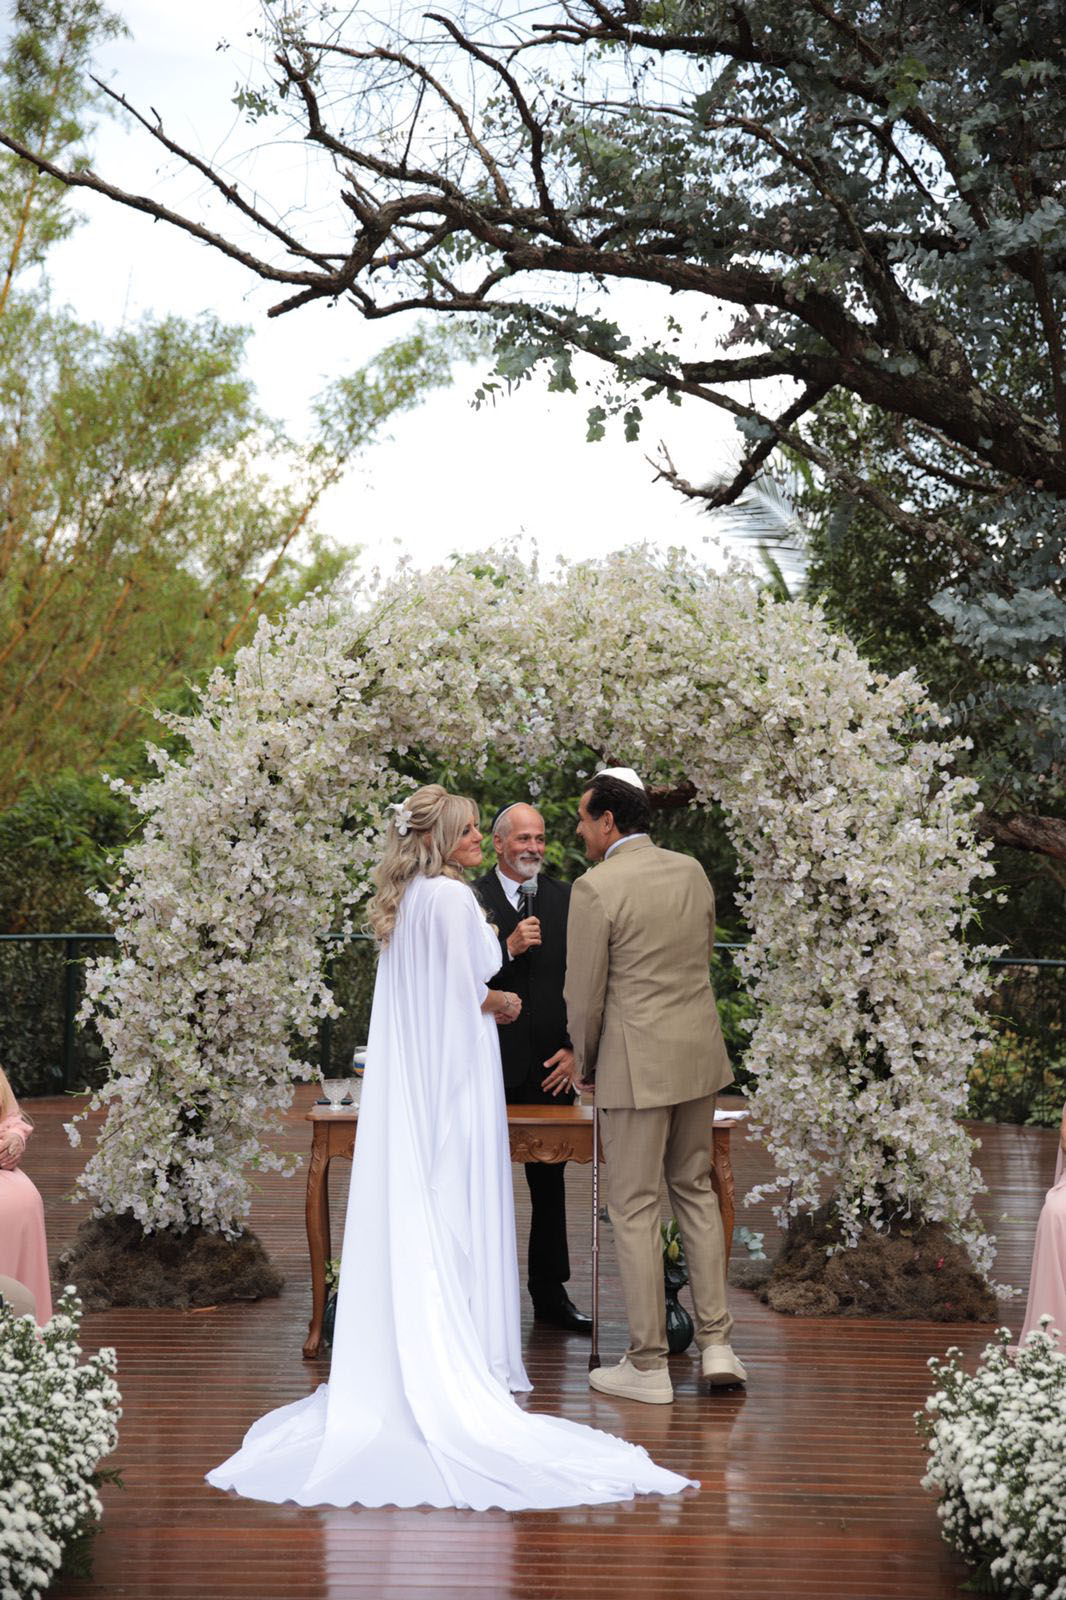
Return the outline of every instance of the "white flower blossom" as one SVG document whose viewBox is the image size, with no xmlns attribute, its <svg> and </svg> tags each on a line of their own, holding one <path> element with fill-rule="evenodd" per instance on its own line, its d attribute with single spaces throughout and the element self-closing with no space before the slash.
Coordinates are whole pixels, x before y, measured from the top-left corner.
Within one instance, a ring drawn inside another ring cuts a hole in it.
<svg viewBox="0 0 1066 1600">
<path fill-rule="evenodd" d="M 93 1478 L 98 1462 L 115 1449 L 121 1398 L 113 1377 L 116 1365 L 114 1349 L 104 1348 L 81 1365 L 77 1337 L 80 1321 L 80 1301 L 69 1287 L 60 1299 L 56 1314 L 40 1333 L 32 1317 L 16 1317 L 8 1307 L 0 1307 L 0 1553 L 0 1596 L 13 1596 L 20 1600 L 39 1600 L 59 1569 L 65 1543 L 99 1517 L 101 1509 Z"/>
<path fill-rule="evenodd" d="M 1046 1600 L 1066 1600 L 1066 1355 L 1047 1331 L 1050 1318 L 1045 1317 L 1015 1358 L 1009 1350 L 1010 1331 L 1001 1328 L 971 1377 L 961 1366 L 961 1352 L 953 1347 L 943 1362 L 933 1358 L 929 1364 L 938 1385 L 915 1418 L 920 1433 L 928 1440 L 930 1451 L 923 1487 L 941 1492 L 938 1514 L 944 1537 L 968 1562 L 989 1570 L 997 1581 L 997 1592 L 1031 1594 Z"/>
</svg>

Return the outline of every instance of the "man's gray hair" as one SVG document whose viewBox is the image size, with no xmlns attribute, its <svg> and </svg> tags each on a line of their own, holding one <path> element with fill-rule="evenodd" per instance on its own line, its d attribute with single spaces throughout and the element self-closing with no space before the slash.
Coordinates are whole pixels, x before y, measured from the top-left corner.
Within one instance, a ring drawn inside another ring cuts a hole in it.
<svg viewBox="0 0 1066 1600">
<path fill-rule="evenodd" d="M 491 824 L 491 835 L 494 839 L 498 836 L 506 838 L 510 831 L 512 823 L 508 819 L 510 814 L 516 806 L 525 802 L 510 802 L 497 812 Z"/>
<path fill-rule="evenodd" d="M 496 814 L 491 825 L 491 837 L 494 839 L 498 837 L 504 840 L 509 836 L 513 826 L 513 818 L 511 814 L 518 806 L 526 806 L 540 816 L 540 811 L 529 799 L 509 803 L 499 810 Z"/>
</svg>

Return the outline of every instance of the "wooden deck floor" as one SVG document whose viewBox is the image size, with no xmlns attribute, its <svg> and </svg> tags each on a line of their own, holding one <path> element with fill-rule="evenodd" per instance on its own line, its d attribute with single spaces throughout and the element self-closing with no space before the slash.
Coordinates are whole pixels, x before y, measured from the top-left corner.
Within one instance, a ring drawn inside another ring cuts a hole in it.
<svg viewBox="0 0 1066 1600">
<path fill-rule="evenodd" d="M 93 1582 L 70 1582 L 57 1595 L 146 1600 L 344 1600 L 353 1596 L 413 1600 L 459 1596 L 652 1600 L 839 1597 L 843 1600 L 932 1600 L 959 1596 L 966 1571 L 940 1541 L 933 1500 L 918 1487 L 924 1460 L 911 1423 L 929 1388 L 926 1359 L 954 1342 L 976 1353 L 989 1333 L 971 1326 L 782 1318 L 733 1289 L 734 1344 L 750 1370 L 749 1392 L 700 1399 L 691 1355 L 674 1358 L 675 1404 L 658 1409 L 596 1396 L 587 1388 L 587 1342 L 532 1328 L 524 1305 L 527 1361 L 535 1392 L 527 1404 L 618 1432 L 645 1445 L 658 1462 L 700 1480 L 703 1488 L 680 1497 L 553 1513 L 300 1509 L 241 1501 L 208 1488 L 202 1474 L 234 1450 L 249 1422 L 266 1410 L 305 1394 L 328 1374 L 328 1357 L 306 1364 L 299 1353 L 309 1313 L 301 1180 L 264 1179 L 251 1222 L 288 1275 L 280 1300 L 187 1313 L 124 1310 L 85 1316 L 83 1343 L 116 1345 L 125 1408 L 115 1465 L 125 1474 L 125 1491 L 107 1491 Z M 984 1126 L 985 1216 L 1000 1237 L 999 1276 L 1024 1287 L 1036 1217 L 1054 1166 L 1054 1133 Z M 25 1165 L 44 1195 L 53 1257 L 84 1213 L 68 1201 L 79 1159 L 60 1130 L 70 1104 L 56 1098 L 29 1105 L 38 1126 Z M 588 1307 L 587 1226 L 589 1169 L 569 1168 L 573 1299 Z M 608 1235 L 604 1256 L 605 1359 L 621 1354 L 624 1322 Z M 762 1150 L 739 1134 L 734 1141 L 739 1196 L 767 1170 Z M 291 1148 L 306 1148 L 305 1087 L 286 1129 Z M 524 1180 L 516 1170 L 521 1249 L 528 1215 Z M 740 1212 L 737 1223 L 766 1227 L 766 1211 Z M 1016 1331 L 1025 1306 L 1015 1301 L 1003 1317 Z M 343 1185 L 336 1185 L 334 1214 L 340 1221 Z"/>
</svg>

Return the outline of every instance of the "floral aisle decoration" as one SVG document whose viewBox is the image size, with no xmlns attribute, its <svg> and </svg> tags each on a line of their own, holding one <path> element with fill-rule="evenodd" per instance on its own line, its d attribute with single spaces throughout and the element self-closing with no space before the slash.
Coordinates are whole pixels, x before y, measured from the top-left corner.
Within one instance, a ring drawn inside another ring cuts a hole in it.
<svg viewBox="0 0 1066 1600">
<path fill-rule="evenodd" d="M 249 1173 L 284 1163 L 271 1147 L 271 1121 L 288 1106 L 300 1067 L 291 1046 L 332 1009 L 318 931 L 355 926 L 386 816 L 413 787 L 401 777 L 407 752 L 480 764 L 492 753 L 521 772 L 583 744 L 640 770 L 650 782 L 692 781 L 698 800 L 722 803 L 740 856 L 750 940 L 741 960 L 758 1009 L 748 1060 L 758 1077 L 752 1116 L 776 1163 L 771 1192 L 781 1220 L 813 1208 L 825 1183 L 833 1186 L 845 1243 L 900 1209 L 945 1222 L 986 1273 L 993 1253 L 972 1212 L 980 1181 L 959 1115 L 965 1103 L 967 1067 L 981 1038 L 982 955 L 961 942 L 979 881 L 990 869 L 974 829 L 974 784 L 951 773 L 956 744 L 937 737 L 937 713 L 913 675 L 880 676 L 806 604 L 771 604 L 744 574 L 714 575 L 676 552 L 664 560 L 637 549 L 544 577 L 512 555 L 494 555 L 421 574 L 407 570 L 364 594 L 318 593 L 277 623 L 264 622 L 229 674 L 215 672 L 192 715 L 169 719 L 189 751 L 181 761 L 155 750 L 158 776 L 133 797 L 145 820 L 109 906 L 120 950 L 90 967 L 86 1001 L 108 1049 L 111 1075 L 92 1100 L 108 1114 L 80 1184 L 102 1212 L 131 1213 L 146 1230 L 203 1225 L 236 1234 L 248 1210 Z"/>
<path fill-rule="evenodd" d="M 32 1317 L 16 1317 L 8 1306 L 0 1309 L 0 1600 L 38 1600 L 73 1551 L 89 1534 L 102 1514 L 97 1485 L 117 1475 L 98 1471 L 98 1463 L 115 1449 L 120 1406 L 114 1349 L 103 1348 L 83 1363 L 78 1340 L 81 1312 L 77 1295 L 69 1287 L 61 1298 L 54 1316 L 39 1334 Z"/>
<path fill-rule="evenodd" d="M 962 1351 L 950 1348 L 944 1361 L 934 1358 L 928 1363 L 939 1385 L 915 1420 L 930 1449 L 924 1488 L 940 1491 L 939 1515 L 945 1540 L 977 1569 L 973 1586 L 986 1593 L 1033 1596 L 1033 1600 L 1066 1600 L 1066 1355 L 1046 1330 L 1050 1319 L 1044 1317 L 1040 1331 L 1033 1331 L 1016 1357 L 1011 1352 L 1009 1330 L 1000 1329 L 994 1342 L 988 1345 L 973 1376 L 962 1370 Z"/>
</svg>

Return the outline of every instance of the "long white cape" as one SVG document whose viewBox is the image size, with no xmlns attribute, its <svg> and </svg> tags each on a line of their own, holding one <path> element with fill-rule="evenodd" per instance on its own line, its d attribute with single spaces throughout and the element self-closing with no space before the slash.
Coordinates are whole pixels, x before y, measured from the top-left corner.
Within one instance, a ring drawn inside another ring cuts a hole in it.
<svg viewBox="0 0 1066 1600">
<path fill-rule="evenodd" d="M 510 1158 L 496 1024 L 478 1009 L 499 962 L 498 944 L 467 885 L 445 878 L 417 878 L 404 894 L 395 930 L 379 961 L 346 1226 L 330 1380 L 309 1396 L 265 1415 L 251 1427 L 237 1453 L 206 1476 L 211 1484 L 256 1499 L 304 1504 L 548 1508 L 628 1499 L 640 1492 L 675 1493 L 690 1481 L 655 1465 L 643 1449 L 587 1426 L 522 1411 L 508 1391 L 531 1389 L 521 1359 L 518 1281 Z"/>
</svg>

